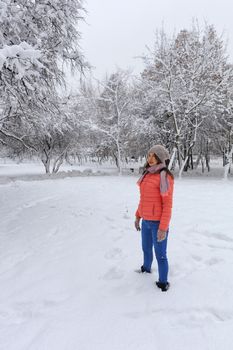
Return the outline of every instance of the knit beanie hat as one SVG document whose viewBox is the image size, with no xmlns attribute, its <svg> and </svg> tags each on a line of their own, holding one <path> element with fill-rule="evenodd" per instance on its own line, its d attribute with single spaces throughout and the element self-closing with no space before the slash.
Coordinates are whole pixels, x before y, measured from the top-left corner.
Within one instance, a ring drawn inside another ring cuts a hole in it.
<svg viewBox="0 0 233 350">
<path fill-rule="evenodd" d="M 148 152 L 148 154 L 151 153 L 157 154 L 156 155 L 161 161 L 161 162 L 165 164 L 165 161 L 171 158 L 170 157 L 170 156 L 167 150 L 161 145 L 156 145 L 152 147 L 151 148 Z"/>
</svg>

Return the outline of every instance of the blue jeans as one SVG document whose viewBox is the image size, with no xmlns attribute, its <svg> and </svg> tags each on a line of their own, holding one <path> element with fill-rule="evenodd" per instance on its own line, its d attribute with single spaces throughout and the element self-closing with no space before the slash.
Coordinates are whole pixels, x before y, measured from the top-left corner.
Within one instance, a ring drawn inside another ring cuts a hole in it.
<svg viewBox="0 0 233 350">
<path fill-rule="evenodd" d="M 142 247 L 144 258 L 143 266 L 146 271 L 150 271 L 153 259 L 153 246 L 158 265 L 159 282 L 163 283 L 167 283 L 168 269 L 168 263 L 166 251 L 167 249 L 167 242 L 168 230 L 167 232 L 166 239 L 160 242 L 157 241 L 157 233 L 159 226 L 160 222 L 158 221 L 142 220 L 142 227 L 141 231 L 142 239 Z"/>
</svg>

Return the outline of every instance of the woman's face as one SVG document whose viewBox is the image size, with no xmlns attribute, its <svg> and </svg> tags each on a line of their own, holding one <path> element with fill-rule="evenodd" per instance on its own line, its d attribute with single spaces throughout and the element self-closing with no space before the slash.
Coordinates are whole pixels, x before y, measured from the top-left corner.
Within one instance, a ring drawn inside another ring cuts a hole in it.
<svg viewBox="0 0 233 350">
<path fill-rule="evenodd" d="M 149 153 L 147 159 L 148 164 L 151 166 L 158 164 L 156 157 L 155 159 L 155 154 L 153 153 Z"/>
</svg>

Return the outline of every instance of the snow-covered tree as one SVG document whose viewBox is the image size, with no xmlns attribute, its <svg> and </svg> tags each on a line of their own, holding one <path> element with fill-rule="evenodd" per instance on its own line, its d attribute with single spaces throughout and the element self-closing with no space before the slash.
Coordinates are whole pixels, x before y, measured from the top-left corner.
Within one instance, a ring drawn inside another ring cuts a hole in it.
<svg viewBox="0 0 233 350">
<path fill-rule="evenodd" d="M 80 34 L 78 30 L 80 21 L 83 13 L 82 0 L 57 0 L 45 2 L 41 0 L 5 0 L 0 2 L 0 24 L 1 28 L 0 37 L 0 93 L 1 99 L 0 136 L 4 138 L 4 142 L 13 137 L 27 147 L 32 147 L 26 144 L 26 136 L 20 133 L 20 128 L 15 135 L 15 118 L 23 118 L 23 124 L 29 123 L 26 129 L 30 131 L 32 127 L 43 128 L 47 119 L 49 125 L 54 108 L 53 101 L 57 99 L 57 86 L 65 83 L 64 65 L 68 65 L 73 69 L 83 70 L 86 65 L 82 52 L 79 46 Z"/>
<path fill-rule="evenodd" d="M 216 109 L 215 113 L 212 117 L 212 124 L 210 129 L 210 133 L 212 137 L 212 141 L 214 145 L 216 153 L 222 154 L 223 158 L 224 173 L 224 177 L 226 178 L 231 169 L 233 150 L 233 72 L 231 72 L 231 76 L 229 78 L 229 82 L 223 86 L 220 92 L 216 101 Z"/>
<path fill-rule="evenodd" d="M 53 110 L 43 112 L 48 114 L 46 115 L 37 115 L 37 110 L 29 117 L 25 118 L 16 114 L 8 123 L 14 124 L 14 137 L 8 139 L 8 145 L 10 148 L 9 154 L 21 156 L 28 156 L 37 155 L 42 162 L 45 168 L 46 173 L 56 173 L 63 162 L 67 157 L 77 149 L 81 142 L 83 132 L 81 122 L 83 114 L 81 108 L 78 103 L 76 97 L 75 104 L 71 96 L 62 98 L 58 96 L 51 101 L 51 107 L 53 103 Z M 20 130 L 20 135 L 22 135 L 23 145 L 17 136 L 17 130 Z M 41 119 L 39 124 L 38 122 L 39 116 Z"/>
<path fill-rule="evenodd" d="M 158 127 L 160 121 L 161 125 L 160 130 L 161 134 L 166 134 L 167 144 L 173 144 L 177 152 L 180 174 L 180 176 L 192 154 L 192 152 L 197 140 L 197 135 L 205 119 L 208 115 L 210 110 L 214 111 L 215 107 L 215 100 L 222 86 L 228 84 L 231 69 L 227 64 L 227 59 L 223 40 L 218 36 L 213 26 L 206 25 L 202 33 L 196 24 L 191 30 L 182 30 L 175 36 L 169 39 L 163 30 L 157 36 L 153 51 L 152 51 L 144 58 L 146 67 L 142 74 L 142 90 L 147 91 L 146 98 L 150 97 L 153 101 L 150 102 L 151 108 L 148 115 L 155 116 L 155 122 Z"/>
<path fill-rule="evenodd" d="M 111 74 L 105 81 L 99 83 L 99 88 L 94 98 L 90 95 L 89 103 L 92 104 L 92 114 L 89 123 L 90 128 L 97 136 L 97 144 L 95 148 L 95 153 L 105 155 L 112 157 L 115 161 L 121 175 L 122 172 L 122 163 L 128 138 L 128 133 L 130 120 L 129 115 L 129 107 L 131 99 L 129 84 L 129 73 L 120 69 L 115 73 Z"/>
</svg>

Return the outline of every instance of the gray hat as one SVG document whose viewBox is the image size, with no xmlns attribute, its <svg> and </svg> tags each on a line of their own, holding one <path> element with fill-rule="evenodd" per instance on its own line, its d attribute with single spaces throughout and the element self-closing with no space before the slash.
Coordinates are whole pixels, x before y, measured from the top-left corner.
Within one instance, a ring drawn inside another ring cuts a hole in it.
<svg viewBox="0 0 233 350">
<path fill-rule="evenodd" d="M 155 155 L 160 159 L 162 163 L 165 163 L 165 160 L 170 159 L 170 156 L 168 151 L 161 145 L 156 145 L 152 147 L 151 148 L 148 152 L 148 154 L 151 153 L 157 154 Z"/>
</svg>

